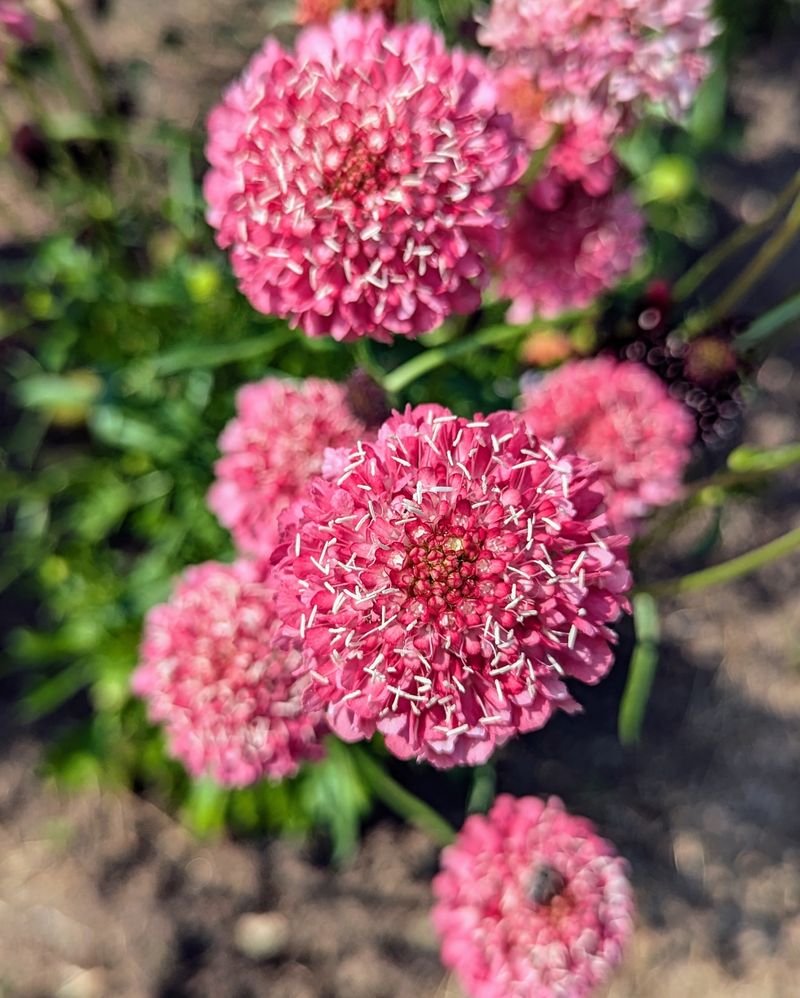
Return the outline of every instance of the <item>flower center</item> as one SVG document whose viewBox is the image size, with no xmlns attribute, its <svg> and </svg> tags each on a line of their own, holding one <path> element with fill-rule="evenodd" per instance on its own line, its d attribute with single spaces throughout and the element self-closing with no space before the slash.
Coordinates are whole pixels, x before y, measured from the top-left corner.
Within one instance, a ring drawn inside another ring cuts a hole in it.
<svg viewBox="0 0 800 998">
<path fill-rule="evenodd" d="M 352 198 L 372 193 L 384 185 L 388 177 L 388 172 L 385 168 L 385 151 L 372 151 L 362 137 L 357 136 L 351 142 L 339 164 L 328 171 L 325 182 L 327 191 L 334 198 Z"/>
<path fill-rule="evenodd" d="M 406 593 L 425 613 L 426 618 L 435 617 L 454 608 L 476 596 L 480 573 L 480 560 L 484 554 L 483 543 L 487 531 L 473 528 L 468 534 L 466 526 L 444 521 L 437 524 L 416 523 L 409 534 L 409 546 L 402 564 L 390 572 L 392 584 Z"/>
<path fill-rule="evenodd" d="M 566 885 L 566 878 L 549 863 L 543 863 L 536 867 L 527 893 L 530 900 L 536 905 L 549 906 L 562 892 Z"/>
</svg>

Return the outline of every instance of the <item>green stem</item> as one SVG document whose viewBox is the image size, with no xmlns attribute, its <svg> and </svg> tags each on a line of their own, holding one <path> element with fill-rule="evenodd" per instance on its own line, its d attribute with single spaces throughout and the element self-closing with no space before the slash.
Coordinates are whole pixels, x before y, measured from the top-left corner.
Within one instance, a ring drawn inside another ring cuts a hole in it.
<svg viewBox="0 0 800 998">
<path fill-rule="evenodd" d="M 630 548 L 638 556 L 669 536 L 685 515 L 699 505 L 717 505 L 704 500 L 704 492 L 707 496 L 715 490 L 723 491 L 733 486 L 757 483 L 767 476 L 784 470 L 800 462 L 800 444 L 794 443 L 763 452 L 740 448 L 729 456 L 728 468 L 688 484 L 683 497 L 664 510 L 664 514 L 649 531 L 635 540 Z"/>
<path fill-rule="evenodd" d="M 196 368 L 213 368 L 262 356 L 274 352 L 296 339 L 296 334 L 290 328 L 280 328 L 270 333 L 228 344 L 186 345 L 142 362 L 151 365 L 153 374 L 158 377 L 165 377 Z"/>
<path fill-rule="evenodd" d="M 104 112 L 109 115 L 113 113 L 114 105 L 107 83 L 103 68 L 83 28 L 69 5 L 63 0 L 53 0 L 63 22 L 72 38 L 76 48 L 93 79 Z"/>
<path fill-rule="evenodd" d="M 766 241 L 753 259 L 722 294 L 687 327 L 689 334 L 694 335 L 730 316 L 732 310 L 786 250 L 800 233 L 800 195 L 798 195 L 781 227 Z"/>
<path fill-rule="evenodd" d="M 514 194 L 514 200 L 522 199 L 538 178 L 551 151 L 561 138 L 564 131 L 564 126 L 559 124 L 554 126 L 550 135 L 544 145 L 535 150 L 523 175 L 517 183 Z"/>
<path fill-rule="evenodd" d="M 432 808 L 395 781 L 367 750 L 359 748 L 354 753 L 357 765 L 363 777 L 376 797 L 400 816 L 425 833 L 441 848 L 455 841 L 456 833 L 452 826 Z"/>
<path fill-rule="evenodd" d="M 386 373 L 375 361 L 372 355 L 369 343 L 365 338 L 360 338 L 353 344 L 352 353 L 356 366 L 361 368 L 376 382 L 380 385 L 383 385 Z"/>
<path fill-rule="evenodd" d="M 740 226 L 731 234 L 706 253 L 673 285 L 673 296 L 675 301 L 679 302 L 689 297 L 723 262 L 766 230 L 794 199 L 800 190 L 800 170 L 777 197 L 771 209 L 757 222 Z"/>
<path fill-rule="evenodd" d="M 496 772 L 493 762 L 488 762 L 473 769 L 472 784 L 467 805 L 467 813 L 486 813 L 494 801 L 496 793 Z"/>
<path fill-rule="evenodd" d="M 628 746 L 636 743 L 639 739 L 658 663 L 658 648 L 660 637 L 660 629 L 657 604 L 650 594 L 642 592 L 634 596 L 633 604 L 636 641 L 618 717 L 618 734 L 621 744 Z"/>
<path fill-rule="evenodd" d="M 746 351 L 757 346 L 763 346 L 764 342 L 779 332 L 790 323 L 800 319 L 800 292 L 792 296 L 762 315 L 743 332 L 736 337 L 733 345 L 738 352 Z"/>
<path fill-rule="evenodd" d="M 398 393 L 424 375 L 458 357 L 466 355 L 485 347 L 502 346 L 536 330 L 562 325 L 566 325 L 588 314 L 588 310 L 570 312 L 551 320 L 539 320 L 519 326 L 502 325 L 489 327 L 464 338 L 421 352 L 389 373 L 383 381 L 383 388 L 392 395 Z"/>
<path fill-rule="evenodd" d="M 672 596 L 700 590 L 728 582 L 758 569 L 790 553 L 800 546 L 800 527 L 793 530 L 770 542 L 742 555 L 706 569 L 683 576 L 641 587 L 638 591 L 656 597 Z"/>
</svg>

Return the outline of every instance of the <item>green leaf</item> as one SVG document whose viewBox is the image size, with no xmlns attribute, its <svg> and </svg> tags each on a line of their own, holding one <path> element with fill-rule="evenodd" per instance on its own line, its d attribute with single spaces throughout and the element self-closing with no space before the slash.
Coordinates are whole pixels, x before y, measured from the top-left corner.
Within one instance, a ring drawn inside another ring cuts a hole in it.
<svg viewBox="0 0 800 998">
<path fill-rule="evenodd" d="M 46 374 L 35 375 L 18 382 L 14 390 L 14 394 L 21 407 L 51 410 L 61 407 L 88 406 L 97 398 L 103 388 L 103 381 L 92 372 L 88 371 L 73 371 L 66 375 Z"/>
<path fill-rule="evenodd" d="M 190 829 L 197 835 L 204 838 L 219 834 L 225 828 L 225 815 L 229 791 L 210 780 L 203 778 L 192 782 L 186 801 L 182 810 L 182 818 Z"/>
<path fill-rule="evenodd" d="M 636 744 L 639 740 L 657 665 L 660 631 L 657 604 L 648 593 L 639 593 L 633 597 L 633 611 L 636 634 L 636 643 L 630 664 L 628 677 L 618 716 L 618 734 L 620 742 L 627 747 Z"/>
<path fill-rule="evenodd" d="M 727 70 L 723 63 L 719 62 L 701 87 L 695 99 L 689 120 L 688 129 L 697 143 L 702 148 L 707 148 L 718 142 L 723 132 L 727 108 L 728 85 Z"/>
<path fill-rule="evenodd" d="M 371 798 L 354 759 L 354 750 L 332 736 L 326 741 L 327 755 L 325 759 L 307 769 L 301 788 L 301 801 L 315 822 L 329 829 L 333 842 L 333 859 L 340 863 L 353 853 L 357 845 L 361 820 L 370 808 Z"/>
<path fill-rule="evenodd" d="M 238 361 L 267 356 L 276 351 L 296 338 L 295 333 L 280 324 L 277 328 L 267 328 L 262 336 L 247 339 L 232 343 L 190 344 L 183 345 L 154 358 L 149 362 L 156 376 L 162 377 L 201 367 L 217 367 Z"/>
<path fill-rule="evenodd" d="M 21 710 L 23 719 L 29 722 L 40 718 L 50 713 L 77 693 L 89 680 L 89 669 L 86 661 L 79 660 L 64 668 L 45 681 L 40 683 L 22 699 Z"/>
<path fill-rule="evenodd" d="M 800 462 L 800 443 L 793 443 L 770 449 L 761 449 L 745 446 L 738 447 L 729 455 L 727 463 L 730 470 L 737 473 L 766 473 L 780 471 Z"/>
<path fill-rule="evenodd" d="M 184 443 L 167 434 L 152 424 L 132 415 L 119 407 L 111 405 L 102 405 L 95 408 L 89 419 L 90 429 L 97 438 L 110 446 L 124 450 L 140 450 L 166 462 L 173 460 L 185 449 Z"/>
<path fill-rule="evenodd" d="M 800 294 L 797 294 L 767 312 L 751 324 L 746 331 L 737 336 L 734 342 L 737 351 L 746 351 L 759 345 L 790 323 L 800 320 Z"/>
</svg>

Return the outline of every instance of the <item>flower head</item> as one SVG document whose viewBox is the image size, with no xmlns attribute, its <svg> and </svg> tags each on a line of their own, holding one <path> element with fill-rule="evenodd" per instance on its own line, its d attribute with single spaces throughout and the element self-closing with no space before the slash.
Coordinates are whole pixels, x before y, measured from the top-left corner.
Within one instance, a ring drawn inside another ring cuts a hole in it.
<svg viewBox="0 0 800 998">
<path fill-rule="evenodd" d="M 501 108 L 510 111 L 532 148 L 540 148 L 554 135 L 561 134 L 551 160 L 570 180 L 584 180 L 590 193 L 603 193 L 610 185 L 608 159 L 614 140 L 637 122 L 649 105 L 659 105 L 676 119 L 686 110 L 711 65 L 706 49 L 719 30 L 711 17 L 710 0 L 567 0 L 555 4 L 545 0 L 494 0 L 478 39 L 493 50 L 493 58 L 501 70 Z"/>
<path fill-rule="evenodd" d="M 380 730 L 390 751 L 402 758 L 424 759 L 440 767 L 480 763 L 512 735 L 541 727 L 557 709 L 577 710 L 563 679 L 597 682 L 612 665 L 610 624 L 627 604 L 623 594 L 630 584 L 623 537 L 610 536 L 602 506 L 602 489 L 589 463 L 538 441 L 515 413 L 502 412 L 467 420 L 433 404 L 393 414 L 372 443 L 358 443 L 336 480 L 315 479 L 296 525 L 287 523 L 285 543 L 274 554 L 287 633 L 300 636 L 311 681 L 307 695 L 309 706 L 327 706 L 330 725 L 343 739 L 358 740 Z"/>
<path fill-rule="evenodd" d="M 440 939 L 442 962 L 454 971 L 469 998 L 582 998 L 592 992 L 620 961 L 633 927 L 634 904 L 625 861 L 617 856 L 612 845 L 597 835 L 590 821 L 568 814 L 559 799 L 515 798 L 501 794 L 488 815 L 469 816 L 455 843 L 442 851 L 442 870 L 432 882 L 436 901 L 432 916 Z"/>
<path fill-rule="evenodd" d="M 507 236 L 505 249 L 498 268 L 498 293 L 512 301 L 507 317 L 509 322 L 524 323 L 536 317 L 552 317 L 567 309 L 587 307 L 598 295 L 611 288 L 629 272 L 644 249 L 643 236 L 644 220 L 628 192 L 591 197 L 579 183 L 566 184 L 552 173 L 532 187 L 519 207 Z"/>
<path fill-rule="evenodd" d="M 133 692 L 147 701 L 150 720 L 165 725 L 170 751 L 195 776 L 208 775 L 223 785 L 243 786 L 265 777 L 278 780 L 293 774 L 304 760 L 321 758 L 322 718 L 300 706 L 304 681 L 294 677 L 301 655 L 294 647 L 278 651 L 275 643 L 281 624 L 275 610 L 274 594 L 263 569 L 251 562 L 240 561 L 231 565 L 209 562 L 188 569 L 180 579 L 169 602 L 152 608 L 146 619 L 139 665 L 132 678 Z"/>
<path fill-rule="evenodd" d="M 31 15 L 25 10 L 21 0 L 0 0 L 0 26 L 14 38 L 24 43 L 31 43 L 35 37 L 35 23 Z"/>
<path fill-rule="evenodd" d="M 571 361 L 527 387 L 522 396 L 522 414 L 531 430 L 543 436 L 563 438 L 565 446 L 597 464 L 607 490 L 608 518 L 615 530 L 631 535 L 636 533 L 641 521 L 653 508 L 674 501 L 682 491 L 682 476 L 691 454 L 690 447 L 695 431 L 691 415 L 684 405 L 671 397 L 664 383 L 643 365 L 603 356 L 591 359 Z"/>
<path fill-rule="evenodd" d="M 415 335 L 438 326 L 450 313 L 474 310 L 487 279 L 487 267 L 499 250 L 506 192 L 524 169 L 523 145 L 512 134 L 509 116 L 497 114 L 493 75 L 479 57 L 446 50 L 443 39 L 424 23 L 388 27 L 381 15 L 338 14 L 326 26 L 302 30 L 292 54 L 270 39 L 210 116 L 207 155 L 212 167 L 205 180 L 208 215 L 220 245 L 231 249 L 232 265 L 244 293 L 258 310 L 288 318 L 310 335 L 330 334 L 340 340 L 367 335 L 389 343 L 392 334 Z"/>
<path fill-rule="evenodd" d="M 347 387 L 326 380 L 310 378 L 299 384 L 276 378 L 269 378 L 243 386 L 237 394 L 237 416 L 225 428 L 219 442 L 223 455 L 215 464 L 216 480 L 208 493 L 208 505 L 224 526 L 231 530 L 238 548 L 245 553 L 268 556 L 278 539 L 278 518 L 283 511 L 301 500 L 310 479 L 321 472 L 326 449 L 352 445 L 365 431 L 364 424 L 353 415 L 347 403 Z"/>
</svg>

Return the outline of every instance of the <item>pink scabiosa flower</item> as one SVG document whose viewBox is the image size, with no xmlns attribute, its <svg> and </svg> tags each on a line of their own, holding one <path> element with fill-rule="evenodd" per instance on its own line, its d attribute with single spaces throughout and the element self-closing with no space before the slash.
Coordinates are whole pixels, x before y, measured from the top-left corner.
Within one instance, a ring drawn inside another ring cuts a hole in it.
<svg viewBox="0 0 800 998">
<path fill-rule="evenodd" d="M 287 633 L 303 640 L 305 662 L 311 678 L 306 700 L 312 708 L 326 707 L 331 728 L 345 740 L 360 740 L 380 730 L 390 751 L 399 757 L 426 760 L 440 767 L 480 763 L 511 736 L 542 727 L 557 709 L 578 710 L 563 680 L 598 681 L 612 665 L 610 624 L 627 604 L 623 594 L 630 585 L 624 538 L 611 536 L 602 507 L 602 488 L 590 463 L 539 442 L 516 413 L 504 412 L 464 419 L 432 404 L 392 415 L 373 442 L 358 443 L 336 480 L 315 479 L 295 525 L 286 524 L 285 542 L 274 554 Z"/>
<path fill-rule="evenodd" d="M 270 39 L 210 116 L 207 154 L 211 167 L 205 182 L 209 222 L 217 231 L 218 245 L 231 250 L 232 265 L 243 292 L 257 310 L 288 318 L 312 337 L 329 333 L 339 341 L 366 335 L 390 343 L 392 333 L 413 336 L 436 327 L 452 312 L 469 312 L 478 306 L 488 267 L 499 251 L 507 190 L 525 169 L 524 147 L 512 134 L 510 117 L 497 113 L 494 77 L 479 56 L 447 51 L 443 39 L 424 23 L 388 27 L 381 15 L 337 14 L 326 27 L 309 27 L 299 34 L 293 54 Z"/>
<path fill-rule="evenodd" d="M 711 0 L 563 0 L 557 4 L 544 0 L 494 0 L 478 39 L 493 50 L 493 59 L 500 69 L 501 109 L 510 110 L 532 148 L 541 148 L 551 136 L 561 134 L 551 160 L 571 180 L 584 180 L 590 193 L 602 193 L 609 188 L 608 157 L 615 139 L 636 124 L 646 109 L 655 104 L 677 119 L 687 109 L 700 83 L 710 71 L 710 60 L 705 50 L 720 29 L 711 18 Z"/>
<path fill-rule="evenodd" d="M 532 431 L 545 437 L 563 437 L 565 446 L 597 464 L 607 491 L 608 518 L 614 529 L 630 536 L 637 532 L 642 520 L 653 508 L 674 501 L 682 492 L 682 477 L 690 456 L 690 446 L 695 434 L 694 420 L 684 405 L 671 397 L 664 383 L 644 366 L 634 362 L 619 362 L 611 357 L 603 356 L 570 361 L 542 379 L 531 382 L 523 393 L 521 405 L 523 417 Z"/>
<path fill-rule="evenodd" d="M 24 8 L 20 0 L 0 0 L 0 26 L 12 37 L 25 44 L 33 42 L 35 35 L 35 23 L 32 17 Z"/>
<path fill-rule="evenodd" d="M 347 403 L 347 387 L 327 380 L 310 378 L 298 384 L 275 377 L 243 386 L 236 395 L 237 416 L 227 425 L 218 443 L 223 455 L 215 465 L 216 480 L 208 492 L 208 505 L 225 527 L 231 530 L 237 547 L 246 553 L 268 557 L 278 538 L 278 517 L 284 510 L 301 500 L 310 479 L 322 471 L 326 448 L 351 447 L 365 432 L 364 424 L 353 415 Z"/>
<path fill-rule="evenodd" d="M 599 295 L 610 289 L 628 273 L 644 249 L 643 233 L 644 219 L 628 193 L 611 193 L 598 197 L 591 197 L 579 183 L 567 184 L 553 174 L 549 174 L 531 188 L 520 205 L 507 235 L 505 249 L 498 267 L 498 295 L 512 300 L 506 319 L 513 323 L 526 323 L 537 317 L 553 317 L 568 309 L 586 307 Z"/>
<path fill-rule="evenodd" d="M 633 929 L 634 903 L 625 861 L 618 857 L 612 845 L 596 834 L 592 822 L 569 814 L 559 799 L 518 798 L 501 794 L 488 814 L 468 817 L 455 843 L 443 849 L 440 871 L 433 882 L 434 897 L 433 921 L 441 942 L 442 963 L 453 970 L 468 998 L 583 998 L 601 984 L 620 961 Z"/>
<path fill-rule="evenodd" d="M 304 681 L 293 676 L 301 660 L 297 648 L 276 649 L 276 639 L 281 627 L 266 570 L 252 562 L 240 561 L 231 565 L 209 562 L 188 569 L 180 579 L 169 602 L 152 608 L 146 618 L 139 665 L 132 678 L 133 693 L 147 701 L 150 720 L 164 725 L 171 754 L 181 761 L 193 776 L 207 775 L 226 786 L 244 786 L 266 777 L 277 781 L 295 773 L 301 762 L 322 757 L 320 738 L 324 728 L 322 717 L 300 706 Z"/>
</svg>

